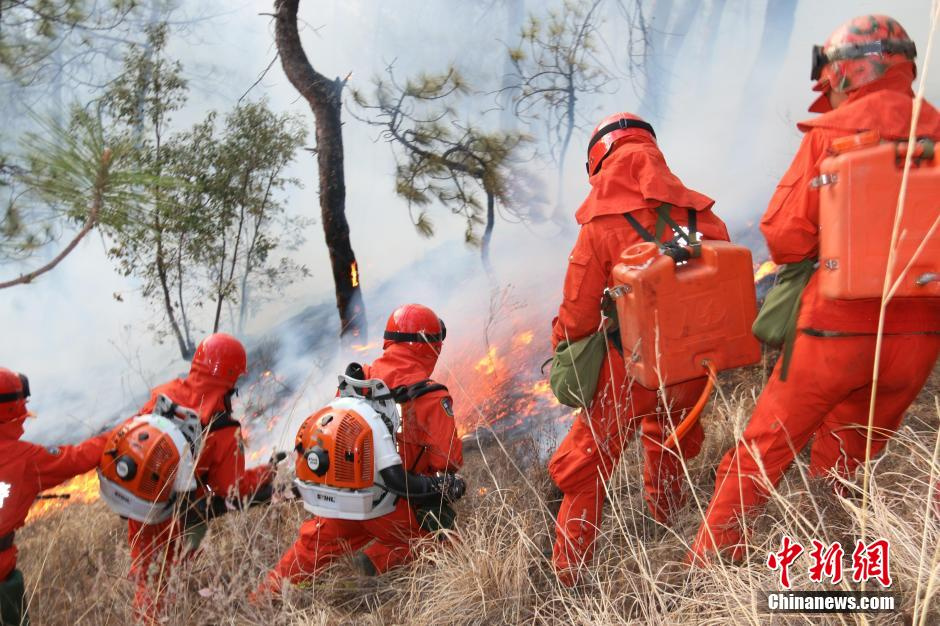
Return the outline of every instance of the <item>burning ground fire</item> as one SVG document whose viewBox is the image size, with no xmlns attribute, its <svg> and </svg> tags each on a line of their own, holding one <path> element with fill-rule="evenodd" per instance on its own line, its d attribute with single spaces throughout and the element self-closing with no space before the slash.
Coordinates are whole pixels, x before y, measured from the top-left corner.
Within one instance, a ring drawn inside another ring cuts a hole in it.
<svg viewBox="0 0 940 626">
<path fill-rule="evenodd" d="M 85 474 L 76 477 L 51 490 L 46 492 L 33 504 L 26 519 L 26 523 L 47 515 L 53 511 L 58 510 L 75 503 L 90 503 L 99 499 L 99 490 L 97 472 L 93 470 Z"/>
<path fill-rule="evenodd" d="M 435 374 L 437 379 L 448 387 L 453 397 L 458 433 L 463 437 L 479 431 L 497 435 L 505 441 L 531 434 L 538 438 L 548 432 L 559 433 L 567 429 L 576 412 L 559 404 L 553 395 L 541 366 L 550 355 L 547 320 L 515 315 L 512 321 L 516 331 L 499 333 L 486 344 L 469 339 L 462 342 L 449 339 Z M 268 369 L 242 390 L 240 400 L 249 467 L 266 462 L 275 450 L 267 440 L 282 416 L 290 414 L 299 394 L 290 381 Z M 76 478 L 49 492 L 53 495 L 66 495 L 70 497 L 37 500 L 26 521 L 32 521 L 76 502 L 93 502 L 99 498 L 97 475 L 93 471 Z M 756 267 L 754 279 L 758 284 L 776 272 L 779 266 L 768 260 Z M 378 341 L 352 346 L 352 351 L 367 357 L 377 356 L 381 346 Z M 544 328 L 546 332 L 536 332 L 533 328 Z"/>
<path fill-rule="evenodd" d="M 462 437 L 482 428 L 506 439 L 512 439 L 528 433 L 537 433 L 541 427 L 566 425 L 573 417 L 572 409 L 559 404 L 550 390 L 549 384 L 540 368 L 545 359 L 550 356 L 547 335 L 544 341 L 536 342 L 534 330 L 525 330 L 491 343 L 482 355 L 470 347 L 457 348 L 457 356 L 451 356 L 450 348 L 444 352 L 441 381 L 448 386 L 454 399 L 458 430 Z"/>
<path fill-rule="evenodd" d="M 772 260 L 767 260 L 760 264 L 756 270 L 754 276 L 754 282 L 757 283 L 767 276 L 776 273 L 778 267 Z"/>
<path fill-rule="evenodd" d="M 528 329 L 512 333 L 501 333 L 486 346 L 479 343 L 449 341 L 435 375 L 450 390 L 454 400 L 458 433 L 465 436 L 481 429 L 509 440 L 529 434 L 540 435 L 540 428 L 547 426 L 555 430 L 567 427 L 574 415 L 573 411 L 557 402 L 540 367 L 550 353 L 547 334 Z M 252 466 L 266 462 L 274 451 L 268 436 L 283 417 L 290 414 L 299 393 L 288 379 L 268 369 L 241 390 L 239 401 L 247 453 L 247 465 Z M 34 503 L 27 521 L 32 521 L 77 502 L 88 503 L 99 499 L 97 474 L 93 471 L 76 478 L 48 492 L 55 495 L 68 495 L 69 498 L 43 499 Z M 381 344 L 375 342 L 353 346 L 353 351 L 377 356 Z M 523 320 L 535 328 L 540 320 Z"/>
</svg>

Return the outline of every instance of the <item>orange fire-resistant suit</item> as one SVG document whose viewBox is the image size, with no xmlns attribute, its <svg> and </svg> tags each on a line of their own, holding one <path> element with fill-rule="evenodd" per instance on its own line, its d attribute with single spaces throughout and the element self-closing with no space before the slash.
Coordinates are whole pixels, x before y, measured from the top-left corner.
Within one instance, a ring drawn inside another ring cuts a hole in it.
<svg viewBox="0 0 940 626">
<path fill-rule="evenodd" d="M 106 435 L 94 437 L 77 445 L 45 448 L 19 439 L 24 434 L 24 423 L 28 415 L 27 404 L 30 393 L 28 377 L 0 366 L 0 625 L 28 624 L 27 604 L 36 599 L 27 596 L 22 573 L 16 567 L 18 553 L 15 543 L 15 531 L 22 527 L 38 494 L 96 466 L 106 442 Z"/>
<path fill-rule="evenodd" d="M 553 561 L 564 583 L 574 582 L 577 568 L 590 561 L 605 499 L 604 483 L 609 477 L 639 422 L 645 456 L 644 482 L 647 502 L 656 520 L 667 524 L 683 497 L 679 461 L 675 451 L 666 451 L 663 445 L 683 410 L 692 407 L 705 386 L 705 378 L 667 387 L 665 397 L 632 382 L 620 353 L 611 341 L 588 415 L 580 415 L 548 464 L 550 475 L 564 495 L 558 516 Z M 553 347 L 563 340 L 576 341 L 597 331 L 601 322 L 601 301 L 604 290 L 610 286 L 611 270 L 627 247 L 644 241 L 622 214 L 628 212 L 650 232 L 655 232 L 656 207 L 664 203 L 674 205 L 670 216 L 681 225 L 687 225 L 689 208 L 697 212 L 697 230 L 707 239 L 728 240 L 727 228 L 711 209 L 714 200 L 689 189 L 670 171 L 652 136 L 640 133 L 619 143 L 590 180 L 592 189 L 575 216 L 581 228 L 571 255 L 564 284 L 564 298 L 553 324 Z M 689 459 L 698 453 L 704 433 L 697 424 L 680 443 L 680 455 Z M 667 227 L 664 241 L 673 235 Z"/>
<path fill-rule="evenodd" d="M 693 547 L 692 559 L 706 561 L 709 553 L 735 547 L 731 558 L 742 558 L 740 517 L 762 504 L 766 497 L 761 472 L 775 485 L 796 455 L 815 435 L 811 451 L 810 474 L 820 476 L 832 470 L 849 479 L 864 460 L 869 406 L 873 378 L 874 352 L 880 304 L 878 300 L 843 301 L 827 300 L 818 291 L 816 273 L 803 292 L 797 335 L 786 381 L 780 379 L 781 362 L 777 363 L 738 446 L 726 455 L 719 466 L 715 492 Z M 890 68 L 883 78 L 849 93 L 849 99 L 836 109 L 797 126 L 806 133 L 796 157 L 777 188 L 760 225 L 774 261 L 780 265 L 818 257 L 819 194 L 809 186 L 834 139 L 864 130 L 876 130 L 886 139 L 907 139 L 911 125 L 913 65 L 906 64 Z M 935 299 L 898 299 L 888 304 L 874 419 L 872 454 L 880 452 L 929 375 L 940 351 L 940 302 Z M 940 140 L 940 112 L 925 102 L 917 126 L 917 136 Z"/>
<path fill-rule="evenodd" d="M 412 507 L 406 499 L 400 498 L 393 512 L 371 520 L 353 520 L 331 519 L 314 516 L 301 526 L 299 537 L 269 574 L 260 592 L 279 592 L 284 579 L 294 584 L 304 584 L 342 555 L 362 549 L 376 571 L 382 573 L 414 559 L 414 542 L 428 534 L 420 526 Z M 430 475 L 440 472 L 455 472 L 463 465 L 462 443 L 457 435 L 450 395 L 445 389 L 430 392 L 401 405 L 402 425 L 397 440 L 403 467 L 412 474 Z M 436 364 L 439 348 L 428 344 L 387 342 L 383 355 L 364 368 L 365 378 L 380 378 L 390 388 L 413 385 L 429 378 Z"/>
<path fill-rule="evenodd" d="M 73 477 L 96 468 L 108 435 L 100 435 L 73 446 L 45 447 L 20 440 L 23 430 L 23 420 L 0 423 L 0 537 L 9 537 L 9 545 L 0 549 L 0 581 L 5 580 L 16 567 L 17 549 L 12 540 L 13 532 L 23 525 L 30 509 L 40 492 L 53 487 Z"/>
<path fill-rule="evenodd" d="M 139 414 L 148 414 L 153 408 L 159 395 L 165 395 L 181 406 L 196 409 L 207 431 L 196 466 L 195 473 L 199 486 L 196 494 L 197 498 L 211 493 L 221 497 L 248 497 L 273 478 L 274 470 L 269 464 L 246 470 L 244 453 L 239 423 L 231 418 L 224 398 L 230 391 L 230 387 L 195 362 L 186 379 L 177 379 L 152 389 L 150 400 L 140 409 Z M 178 558 L 179 540 L 183 530 L 182 520 L 172 517 L 160 524 L 146 524 L 128 519 L 128 537 L 131 553 L 131 574 L 137 585 L 134 604 L 136 613 L 142 618 L 154 618 L 160 605 L 160 589 L 166 585 L 173 561 Z"/>
</svg>

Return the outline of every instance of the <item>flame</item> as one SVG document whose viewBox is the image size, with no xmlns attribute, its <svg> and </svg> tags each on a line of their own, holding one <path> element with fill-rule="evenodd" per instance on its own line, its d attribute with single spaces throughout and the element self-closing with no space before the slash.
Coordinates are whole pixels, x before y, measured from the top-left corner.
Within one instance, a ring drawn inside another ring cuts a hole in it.
<svg viewBox="0 0 940 626">
<path fill-rule="evenodd" d="M 367 352 L 376 349 L 381 346 L 378 341 L 365 344 L 356 344 L 351 346 L 351 349 L 356 352 Z"/>
<path fill-rule="evenodd" d="M 568 428 L 575 412 L 557 401 L 540 367 L 550 353 L 547 334 L 543 338 L 530 328 L 549 327 L 548 320 L 538 313 L 523 316 L 514 315 L 502 331 L 497 328 L 489 333 L 487 347 L 481 346 L 479 336 L 465 335 L 459 345 L 449 344 L 439 371 L 448 373 L 441 380 L 451 391 L 454 398 L 455 419 L 459 435 L 463 437 L 480 430 L 508 439 L 532 433 L 538 438 L 548 432 Z M 519 332 L 509 329 L 520 328 L 527 329 Z"/>
<path fill-rule="evenodd" d="M 499 365 L 499 361 L 497 355 L 497 346 L 491 346 L 487 352 L 487 355 L 479 360 L 474 367 L 475 371 L 488 375 L 493 375 Z"/>
<path fill-rule="evenodd" d="M 27 516 L 26 523 L 47 515 L 56 510 L 61 509 L 76 503 L 90 503 L 98 500 L 100 496 L 99 492 L 97 472 L 93 470 L 85 474 L 77 476 L 57 487 L 45 493 L 52 495 L 68 495 L 70 498 L 38 500 L 32 505 Z"/>
<path fill-rule="evenodd" d="M 517 335 L 514 339 L 514 343 L 519 346 L 526 346 L 532 343 L 534 336 L 533 331 L 529 330 L 521 333 Z"/>
<path fill-rule="evenodd" d="M 351 283 L 354 288 L 359 286 L 359 274 L 358 269 L 357 262 L 353 261 L 351 265 L 350 271 L 351 279 Z"/>
<path fill-rule="evenodd" d="M 765 277 L 776 272 L 778 266 L 772 260 L 767 260 L 760 265 L 756 271 L 754 277 L 755 284 Z"/>
</svg>

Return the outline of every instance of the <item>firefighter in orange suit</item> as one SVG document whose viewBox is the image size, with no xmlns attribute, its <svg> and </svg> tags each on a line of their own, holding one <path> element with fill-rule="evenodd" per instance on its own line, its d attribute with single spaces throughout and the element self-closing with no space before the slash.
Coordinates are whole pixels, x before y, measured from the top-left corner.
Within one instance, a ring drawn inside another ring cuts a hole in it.
<svg viewBox="0 0 940 626">
<path fill-rule="evenodd" d="M 268 464 L 246 470 L 239 422 L 232 418 L 231 396 L 236 392 L 236 381 L 247 370 L 247 357 L 244 347 L 237 339 L 223 332 L 207 336 L 197 347 L 186 379 L 177 379 L 153 389 L 150 400 L 137 412 L 143 416 L 153 410 L 159 396 L 164 395 L 178 405 L 192 409 L 198 413 L 206 434 L 196 464 L 195 474 L 198 484 L 197 501 L 207 505 L 205 511 L 221 511 L 245 497 L 261 499 L 269 493 L 275 470 Z M 158 524 L 148 524 L 128 519 L 128 539 L 131 551 L 131 575 L 136 580 L 135 610 L 139 617 L 153 620 L 161 604 L 159 585 L 166 585 L 172 562 L 178 555 L 180 536 L 191 521 L 176 516 Z M 195 525 L 203 531 L 206 512 Z"/>
<path fill-rule="evenodd" d="M 833 471 L 850 480 L 864 460 L 880 301 L 876 300 L 827 300 L 819 293 L 817 271 L 803 291 L 791 364 L 784 382 L 779 361 L 736 448 L 725 455 L 719 467 L 715 492 L 694 544 L 691 560 L 705 562 L 712 553 L 730 550 L 730 558 L 741 559 L 743 535 L 738 519 L 761 505 L 767 497 L 762 474 L 775 485 L 796 455 L 812 438 L 810 473 L 819 477 Z M 819 173 L 819 165 L 834 140 L 866 130 L 877 131 L 883 139 L 903 140 L 909 137 L 913 97 L 911 85 L 916 73 L 914 44 L 899 23 L 888 16 L 870 15 L 853 19 L 835 31 L 824 45 L 816 48 L 812 78 L 821 94 L 809 110 L 823 115 L 797 125 L 805 134 L 795 159 L 777 187 L 760 225 L 775 264 L 793 263 L 818 257 L 819 191 L 809 184 Z M 879 453 L 929 376 L 940 349 L 940 299 L 897 299 L 888 304 L 874 418 L 872 453 Z M 917 125 L 917 136 L 940 141 L 940 113 L 925 101 Z"/>
<path fill-rule="evenodd" d="M 28 380 L 25 375 L 15 373 L 5 368 L 0 368 L 0 622 L 1 626 L 28 624 L 22 574 L 16 569 L 17 551 L 14 542 L 14 532 L 23 525 L 28 513 L 38 494 L 73 477 L 90 471 L 96 467 L 106 441 L 107 435 L 100 435 L 77 445 L 46 448 L 19 439 L 24 431 L 24 422 L 28 414 L 26 406 L 30 391 Z"/>
<path fill-rule="evenodd" d="M 634 223 L 651 233 L 656 228 L 658 206 L 671 204 L 670 215 L 682 227 L 691 226 L 707 239 L 728 240 L 726 225 L 712 212 L 713 200 L 684 186 L 667 166 L 650 125 L 630 113 L 620 113 L 604 119 L 594 131 L 589 145 L 587 168 L 592 190 L 575 215 L 581 228 L 567 267 L 562 304 L 553 323 L 553 347 L 563 340 L 576 341 L 597 331 L 601 323 L 601 300 L 605 289 L 611 286 L 611 271 L 625 249 L 644 240 Z M 550 475 L 564 495 L 557 521 L 553 563 L 563 584 L 574 584 L 581 566 L 590 562 L 605 500 L 605 485 L 636 427 L 640 425 L 645 456 L 644 482 L 646 499 L 655 520 L 668 525 L 683 499 L 680 462 L 676 453 L 663 447 L 681 412 L 693 406 L 706 384 L 705 377 L 665 388 L 665 397 L 631 382 L 620 349 L 612 339 L 589 412 L 580 416 L 549 462 Z M 704 433 L 697 424 L 680 443 L 680 455 L 689 459 L 698 453 Z M 665 228 L 664 242 L 674 235 Z"/>
<path fill-rule="evenodd" d="M 441 350 L 446 331 L 443 323 L 431 309 L 417 304 L 407 304 L 396 309 L 388 320 L 384 336 L 384 353 L 370 365 L 363 366 L 357 378 L 382 380 L 389 389 L 415 389 L 400 405 L 402 420 L 398 440 L 398 451 L 407 475 L 407 496 L 404 492 L 391 513 L 369 520 L 330 519 L 314 516 L 301 526 L 299 537 L 268 576 L 257 594 L 278 593 L 284 580 L 297 584 L 306 583 L 325 567 L 342 555 L 362 549 L 357 563 L 366 574 L 382 573 L 414 559 L 414 542 L 428 534 L 416 516 L 416 497 L 448 502 L 458 500 L 466 490 L 463 481 L 454 474 L 463 464 L 462 445 L 455 428 L 452 400 L 446 388 L 430 379 Z"/>
</svg>

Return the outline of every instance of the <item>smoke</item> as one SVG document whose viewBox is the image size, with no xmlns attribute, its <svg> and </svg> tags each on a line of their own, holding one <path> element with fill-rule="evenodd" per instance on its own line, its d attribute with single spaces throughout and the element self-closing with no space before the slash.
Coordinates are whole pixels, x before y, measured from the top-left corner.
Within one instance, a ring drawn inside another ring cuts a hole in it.
<svg viewBox="0 0 940 626">
<path fill-rule="evenodd" d="M 705 27 L 710 11 L 699 11 L 683 41 L 672 44 L 675 60 L 655 131 L 672 170 L 689 186 L 717 199 L 716 211 L 738 233 L 759 217 L 801 139 L 794 123 L 810 115 L 809 49 L 848 17 L 867 12 L 892 12 L 922 47 L 927 36 L 927 3 L 916 1 L 799 2 L 792 34 L 768 97 L 748 99 L 754 88 L 746 80 L 759 49 L 766 3 L 726 3 L 716 31 Z M 447 321 L 450 333 L 438 374 L 449 379 L 460 412 L 459 364 L 450 351 L 486 354 L 485 335 L 530 330 L 549 356 L 549 321 L 560 301 L 563 274 L 575 231 L 562 235 L 550 224 L 496 222 L 492 255 L 499 283 L 519 306 L 491 324 L 490 289 L 475 250 L 463 244 L 463 219 L 438 206 L 430 209 L 437 233 L 433 239 L 422 238 L 409 223 L 405 202 L 394 195 L 392 152 L 371 129 L 344 112 L 348 214 L 373 342 L 393 307 L 413 300 L 432 306 Z M 0 293 L 0 322 L 5 331 L 2 364 L 30 375 L 38 419 L 28 422 L 27 439 L 48 444 L 75 441 L 131 413 L 146 397 L 148 388 L 187 371 L 172 343 L 157 344 L 149 327 L 161 323 L 161 311 L 153 310 L 139 297 L 139 284 L 115 273 L 100 239 L 90 237 L 54 271 L 33 284 Z M 439 71 L 453 62 L 481 92 L 465 111 L 493 109 L 502 78 L 506 16 L 502 3 L 396 2 L 302 2 L 302 38 L 312 64 L 327 77 L 352 75 L 351 84 L 368 92 L 370 78 L 394 63 L 397 76 Z M 339 349 L 327 249 L 318 223 L 308 230 L 306 244 L 293 255 L 313 273 L 266 303 L 250 323 L 246 341 L 266 370 L 255 371 L 243 390 L 241 405 L 254 410 L 257 397 L 273 397 L 272 407 L 250 421 L 272 447 L 290 446 L 297 423 L 332 397 L 336 376 L 350 360 L 372 360 L 379 351 L 350 352 Z M 186 25 L 185 34 L 173 33 L 170 54 L 182 60 L 192 85 L 190 102 L 173 123 L 183 130 L 213 109 L 226 110 L 248 91 L 274 57 L 273 38 L 269 3 L 246 3 Z M 246 98 L 268 97 L 274 111 L 299 111 L 312 129 L 313 117 L 275 63 Z M 319 217 L 315 156 L 302 151 L 289 172 L 306 185 L 288 198 L 291 212 Z M 576 131 L 566 166 L 564 203 L 574 212 L 588 190 L 582 163 L 589 132 Z M 629 77 L 622 78 L 611 95 L 585 100 L 584 119 L 596 121 L 613 111 L 638 109 L 641 98 Z M 620 52 L 627 45 L 610 10 L 604 27 L 605 49 Z M 553 166 L 534 160 L 525 165 L 551 199 Z M 754 132 L 747 142 L 738 140 L 736 130 L 745 118 Z M 927 88 L 928 100 L 940 101 L 940 86 L 935 82 Z M 501 112 L 491 110 L 483 118 L 497 129 Z M 526 10 L 544 11 L 544 3 L 528 1 Z M 270 433 L 266 421 L 275 411 L 280 415 Z M 4 276 L 20 268 L 5 266 Z"/>
</svg>

